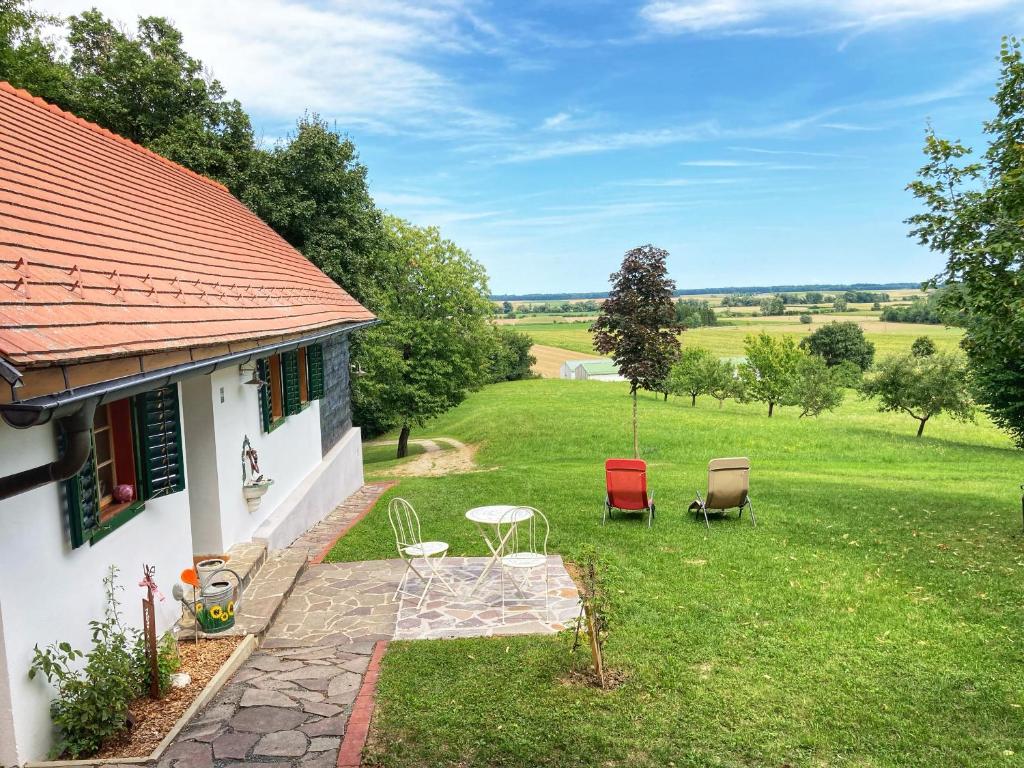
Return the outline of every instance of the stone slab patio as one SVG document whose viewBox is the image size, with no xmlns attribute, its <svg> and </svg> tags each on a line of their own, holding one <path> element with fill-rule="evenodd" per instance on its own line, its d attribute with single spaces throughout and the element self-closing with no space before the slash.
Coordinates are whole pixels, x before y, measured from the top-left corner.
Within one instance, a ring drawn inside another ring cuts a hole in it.
<svg viewBox="0 0 1024 768">
<path fill-rule="evenodd" d="M 488 557 L 447 558 L 438 570 L 458 593 L 453 597 L 436 580 L 421 609 L 417 605 L 422 583 L 413 575 L 407 588 L 414 595 L 391 599 L 407 566 L 400 560 L 321 564 L 303 574 L 269 632 L 265 643 L 300 641 L 313 644 L 346 640 L 422 639 L 556 633 L 579 614 L 578 593 L 559 556 L 550 556 L 547 583 L 542 568 L 531 571 L 522 598 L 506 578 L 506 616 L 502 622 L 500 578 L 498 570 L 492 568 L 476 593 L 469 593 L 488 561 Z M 548 593 L 548 613 L 545 617 L 544 592 Z"/>
</svg>

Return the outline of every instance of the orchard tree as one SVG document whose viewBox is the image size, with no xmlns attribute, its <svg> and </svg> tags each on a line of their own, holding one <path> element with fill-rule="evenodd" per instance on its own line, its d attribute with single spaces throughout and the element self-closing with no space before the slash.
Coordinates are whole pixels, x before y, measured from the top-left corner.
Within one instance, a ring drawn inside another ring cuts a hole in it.
<svg viewBox="0 0 1024 768">
<path fill-rule="evenodd" d="M 725 401 L 731 397 L 742 398 L 742 387 L 735 365 L 729 360 L 714 359 L 704 370 L 704 388 L 708 394 L 718 401 L 720 409 Z"/>
<path fill-rule="evenodd" d="M 746 361 L 739 366 L 745 399 L 767 403 L 769 418 L 773 415 L 775 406 L 791 404 L 792 385 L 801 359 L 806 355 L 796 344 L 791 336 L 776 338 L 762 331 L 758 336 L 748 335 L 745 340 Z"/>
<path fill-rule="evenodd" d="M 956 420 L 973 421 L 974 411 L 969 392 L 969 380 L 966 362 L 962 356 L 948 353 L 938 353 L 928 356 L 917 356 L 911 353 L 884 358 L 865 378 L 861 390 L 864 397 L 878 397 L 880 412 L 900 412 L 908 414 L 919 422 L 917 436 L 921 437 L 928 419 L 943 412 Z"/>
<path fill-rule="evenodd" d="M 809 416 L 816 416 L 823 412 L 833 410 L 841 404 L 844 396 L 837 368 L 830 368 L 822 357 L 804 354 L 797 365 L 796 375 L 793 380 L 790 401 L 801 409 L 800 417 Z"/>
<path fill-rule="evenodd" d="M 862 371 L 869 368 L 874 358 L 875 349 L 874 344 L 866 339 L 863 330 L 857 323 L 849 321 L 840 322 L 832 321 L 820 327 L 800 341 L 800 347 L 807 350 L 810 354 L 820 356 L 830 368 L 846 361 L 854 362 Z"/>
<path fill-rule="evenodd" d="M 924 335 L 916 338 L 911 346 L 911 351 L 914 356 L 919 357 L 927 357 L 936 353 L 937 349 L 933 340 L 929 337 Z"/>
<path fill-rule="evenodd" d="M 394 216 L 385 220 L 387 244 L 381 255 L 388 278 L 373 290 L 371 303 L 381 322 L 355 336 L 353 356 L 363 374 L 354 381 L 353 402 L 359 422 L 379 431 L 400 427 L 397 457 L 406 456 L 411 429 L 463 402 L 469 391 L 484 383 L 494 342 L 492 328 L 487 319 L 491 311 L 484 268 L 433 228 L 420 229 Z"/>
<path fill-rule="evenodd" d="M 671 394 L 682 395 L 687 395 L 691 397 L 691 407 L 695 406 L 697 397 L 708 392 L 708 381 L 707 372 L 710 366 L 717 361 L 709 350 L 699 347 L 684 347 L 677 361 L 672 365 L 668 378 L 668 390 Z"/>
<path fill-rule="evenodd" d="M 680 347 L 673 295 L 676 283 L 667 276 L 667 251 L 649 244 L 627 251 L 619 270 L 610 276 L 612 287 L 592 328 L 595 348 L 603 354 L 611 355 L 622 376 L 629 381 L 632 400 L 633 447 L 635 457 L 639 457 L 637 414 L 637 393 L 640 388 L 662 392 L 672 364 L 678 356 Z"/>
<path fill-rule="evenodd" d="M 994 98 L 995 114 L 984 126 L 989 145 L 981 158 L 972 157 L 972 150 L 959 142 L 944 140 L 928 129 L 924 149 L 927 161 L 908 188 L 926 209 L 908 219 L 911 235 L 946 258 L 945 270 L 928 283 L 933 287 L 946 283 L 958 286 L 952 297 L 966 330 L 962 345 L 969 357 L 975 394 L 995 423 L 1011 433 L 1018 447 L 1024 448 L 1024 307 L 1024 203 L 1021 187 L 1024 176 L 1024 58 L 1017 38 L 1004 38 L 1000 51 L 1001 73 Z"/>
</svg>

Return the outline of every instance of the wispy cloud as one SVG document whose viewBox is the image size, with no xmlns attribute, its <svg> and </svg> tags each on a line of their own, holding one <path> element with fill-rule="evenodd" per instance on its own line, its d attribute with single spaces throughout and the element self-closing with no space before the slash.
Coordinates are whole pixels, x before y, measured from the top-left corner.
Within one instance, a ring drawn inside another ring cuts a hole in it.
<svg viewBox="0 0 1024 768">
<path fill-rule="evenodd" d="M 457 81 L 437 63 L 445 58 L 491 54 L 503 44 L 500 31 L 476 13 L 473 0 L 355 0 L 310 4 L 284 0 L 222 0 L 212 3 L 201 0 L 179 0 L 172 4 L 158 0 L 93 0 L 103 14 L 131 26 L 139 15 L 169 15 L 185 36 L 186 45 L 248 109 L 272 120 L 291 121 L 309 108 L 346 126 L 388 133 L 415 131 L 420 134 L 489 133 L 509 127 L 507 118 L 473 105 L 473 84 Z M 66 15 L 79 12 L 88 5 L 76 0 L 38 0 L 41 9 Z"/>
<path fill-rule="evenodd" d="M 777 156 L 783 156 L 788 155 L 795 156 L 825 158 L 846 158 L 851 156 L 846 154 L 840 153 L 786 149 L 774 149 L 755 147 L 733 146 L 727 148 L 732 151 L 753 153 L 757 154 Z"/>
<path fill-rule="evenodd" d="M 690 33 L 787 35 L 832 31 L 862 31 L 912 21 L 946 20 L 1012 7 L 1017 0 L 844 0 L 840 1 L 816 0 L 651 0 L 640 9 L 641 18 L 654 30 L 663 33 Z"/>
<path fill-rule="evenodd" d="M 542 130 L 554 130 L 563 129 L 568 127 L 572 118 L 571 114 L 563 111 L 545 118 L 540 126 Z"/>
<path fill-rule="evenodd" d="M 799 170 L 813 170 L 819 167 L 814 165 L 745 160 L 710 159 L 708 160 L 700 160 L 684 161 L 679 164 L 686 167 L 721 169 L 752 169 L 774 171 Z"/>
</svg>

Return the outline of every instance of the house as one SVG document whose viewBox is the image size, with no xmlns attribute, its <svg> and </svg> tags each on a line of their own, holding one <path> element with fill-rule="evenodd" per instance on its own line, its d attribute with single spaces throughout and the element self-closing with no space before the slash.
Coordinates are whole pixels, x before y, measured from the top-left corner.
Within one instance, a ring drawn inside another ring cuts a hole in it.
<svg viewBox="0 0 1024 768">
<path fill-rule="evenodd" d="M 576 368 L 588 360 L 565 360 L 560 367 L 560 378 L 565 379 L 576 379 Z"/>
<path fill-rule="evenodd" d="M 0 766 L 44 757 L 52 743 L 48 706 L 52 693 L 43 680 L 27 678 L 34 647 L 61 640 L 88 649 L 90 620 L 103 615 L 102 578 L 110 565 L 118 566 L 127 597 L 136 595 L 143 563 L 156 566 L 157 581 L 168 594 L 181 569 L 192 565 L 194 554 L 222 553 L 235 543 L 258 539 L 274 549 L 288 544 L 362 484 L 360 430 L 352 426 L 349 388 L 348 335 L 375 317 L 248 210 L 221 185 L 0 82 L 0 564 Z M 262 471 L 275 481 L 253 512 L 242 492 L 242 444 L 246 436 L 257 451 Z M 157 631 L 172 627 L 181 607 L 169 599 L 157 605 Z M 135 597 L 124 600 L 134 624 L 139 622 Z"/>
<path fill-rule="evenodd" d="M 621 381 L 626 380 L 620 373 L 617 365 L 611 360 L 604 359 L 602 360 L 590 360 L 581 362 L 576 366 L 574 378 L 578 380 L 611 381 Z"/>
</svg>

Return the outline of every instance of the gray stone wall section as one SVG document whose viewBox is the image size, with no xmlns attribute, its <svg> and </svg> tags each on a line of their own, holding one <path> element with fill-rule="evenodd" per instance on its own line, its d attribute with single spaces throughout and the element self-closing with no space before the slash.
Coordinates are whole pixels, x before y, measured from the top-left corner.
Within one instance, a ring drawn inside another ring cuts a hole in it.
<svg viewBox="0 0 1024 768">
<path fill-rule="evenodd" d="M 320 418 L 322 449 L 322 455 L 326 455 L 352 426 L 352 411 L 350 381 L 350 359 L 348 334 L 340 334 L 323 341 L 324 395 L 320 402 Z"/>
</svg>

